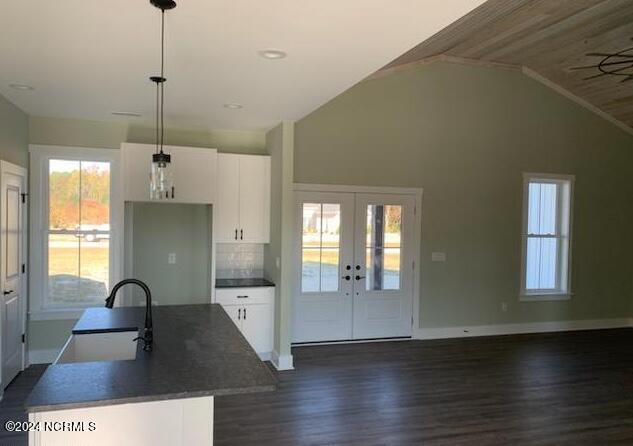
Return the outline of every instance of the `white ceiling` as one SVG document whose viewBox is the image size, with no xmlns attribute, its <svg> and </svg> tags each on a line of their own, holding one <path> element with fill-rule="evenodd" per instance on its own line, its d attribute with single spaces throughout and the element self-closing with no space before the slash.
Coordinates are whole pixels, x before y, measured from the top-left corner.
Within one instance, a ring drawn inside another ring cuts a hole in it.
<svg viewBox="0 0 633 446">
<path fill-rule="evenodd" d="M 166 13 L 166 126 L 186 128 L 198 127 L 218 129 L 266 129 L 282 120 L 299 119 L 479 5 L 482 0 L 178 0 L 178 8 Z M 129 120 L 150 124 L 153 120 L 155 92 L 147 76 L 157 73 L 159 66 L 159 11 L 150 5 L 149 0 L 20 0 L 5 2 L 0 17 L 0 93 L 30 115 L 101 120 Z M 256 53 L 263 48 L 279 48 L 289 53 L 286 59 L 273 61 L 260 58 Z M 139 111 L 143 118 L 118 118 L 111 115 L 111 111 Z M 9 87 L 12 82 L 35 86 L 35 91 L 17 91 Z M 239 111 L 223 108 L 224 103 L 241 103 L 245 107 Z"/>
</svg>

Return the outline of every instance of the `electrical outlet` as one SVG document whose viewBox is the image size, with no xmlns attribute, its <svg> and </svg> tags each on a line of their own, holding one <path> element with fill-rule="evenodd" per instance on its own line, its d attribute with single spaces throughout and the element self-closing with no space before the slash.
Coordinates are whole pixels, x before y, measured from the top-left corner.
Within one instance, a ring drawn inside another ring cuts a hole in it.
<svg viewBox="0 0 633 446">
<path fill-rule="evenodd" d="M 432 262 L 446 262 L 446 253 L 444 252 L 432 252 L 432 254 L 431 258 Z"/>
<path fill-rule="evenodd" d="M 504 312 L 506 312 L 508 308 L 508 306 L 506 302 L 502 302 L 501 305 L 501 310 Z"/>
<path fill-rule="evenodd" d="M 169 253 L 168 256 L 168 264 L 176 264 L 176 253 Z"/>
</svg>

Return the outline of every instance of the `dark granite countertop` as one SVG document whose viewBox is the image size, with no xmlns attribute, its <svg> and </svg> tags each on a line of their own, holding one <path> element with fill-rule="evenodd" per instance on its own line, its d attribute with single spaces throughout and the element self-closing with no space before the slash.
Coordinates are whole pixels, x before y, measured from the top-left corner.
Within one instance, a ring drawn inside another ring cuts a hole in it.
<svg viewBox="0 0 633 446">
<path fill-rule="evenodd" d="M 145 353 L 138 344 L 136 360 L 109 361 L 57 364 L 49 366 L 26 401 L 27 411 L 34 412 L 149 401 L 272 391 L 276 389 L 277 381 L 270 370 L 260 359 L 220 305 L 216 304 L 193 305 L 153 306 L 154 350 Z M 85 311 L 73 330 L 73 334 L 138 330 L 143 327 L 145 307 L 120 307 L 115 309 L 93 308 Z"/>
<path fill-rule="evenodd" d="M 262 278 L 238 278 L 234 279 L 216 279 L 216 288 L 237 288 L 260 287 L 271 287 L 276 286 L 272 282 L 266 279 Z"/>
</svg>

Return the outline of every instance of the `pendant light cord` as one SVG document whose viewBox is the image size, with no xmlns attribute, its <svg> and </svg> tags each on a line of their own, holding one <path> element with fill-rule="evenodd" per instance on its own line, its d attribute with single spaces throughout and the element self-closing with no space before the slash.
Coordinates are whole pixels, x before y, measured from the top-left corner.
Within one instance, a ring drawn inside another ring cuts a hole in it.
<svg viewBox="0 0 633 446">
<path fill-rule="evenodd" d="M 163 154 L 164 132 L 164 84 L 165 80 L 164 75 L 164 40 L 165 18 L 165 10 L 161 8 L 161 68 L 160 97 L 160 153 Z"/>
</svg>

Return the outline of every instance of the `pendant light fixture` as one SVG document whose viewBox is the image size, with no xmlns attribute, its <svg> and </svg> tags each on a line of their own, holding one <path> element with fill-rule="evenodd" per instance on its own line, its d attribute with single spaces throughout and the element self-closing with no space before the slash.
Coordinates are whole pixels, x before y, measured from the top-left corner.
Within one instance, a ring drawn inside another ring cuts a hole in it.
<svg viewBox="0 0 633 446">
<path fill-rule="evenodd" d="M 156 84 L 156 149 L 152 157 L 150 176 L 150 199 L 157 200 L 167 200 L 175 198 L 175 188 L 173 181 L 171 167 L 171 155 L 164 152 L 164 86 L 166 79 L 164 76 L 164 45 L 165 11 L 170 10 L 176 7 L 176 2 L 172 0 L 149 0 L 152 5 L 161 10 L 161 59 L 160 76 L 151 76 L 150 80 Z"/>
</svg>

